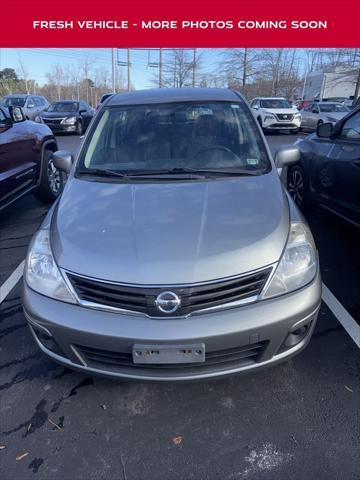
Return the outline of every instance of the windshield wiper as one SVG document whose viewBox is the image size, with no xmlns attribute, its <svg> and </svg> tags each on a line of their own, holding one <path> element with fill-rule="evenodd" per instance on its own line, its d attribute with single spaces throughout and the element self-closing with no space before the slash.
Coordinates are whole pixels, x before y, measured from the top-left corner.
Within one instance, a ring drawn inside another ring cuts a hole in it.
<svg viewBox="0 0 360 480">
<path fill-rule="evenodd" d="M 124 179 L 128 179 L 128 174 L 125 172 L 112 170 L 110 169 L 84 169 L 78 171 L 79 174 L 86 175 L 104 176 L 107 177 L 119 177 Z"/>
<path fill-rule="evenodd" d="M 206 168 L 197 169 L 189 167 L 177 167 L 167 171 L 167 173 L 189 173 L 208 174 L 223 175 L 227 176 L 248 175 L 252 176 L 261 175 L 261 172 L 254 170 L 241 169 L 237 168 L 227 170 L 225 169 L 204 169 Z"/>
</svg>

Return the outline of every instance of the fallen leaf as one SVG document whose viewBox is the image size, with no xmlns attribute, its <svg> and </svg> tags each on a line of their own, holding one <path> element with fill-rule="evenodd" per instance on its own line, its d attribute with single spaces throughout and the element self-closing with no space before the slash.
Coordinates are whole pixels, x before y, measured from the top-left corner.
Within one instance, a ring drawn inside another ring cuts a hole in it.
<svg viewBox="0 0 360 480">
<path fill-rule="evenodd" d="M 16 457 L 17 462 L 18 461 L 21 460 L 29 455 L 29 453 L 27 452 L 24 453 Z"/>
<path fill-rule="evenodd" d="M 27 432 L 29 432 L 32 425 L 32 423 L 29 423 L 27 430 Z"/>
<path fill-rule="evenodd" d="M 0 445 L 0 450 L 2 450 L 6 448 L 6 446 L 4 445 Z"/>
<path fill-rule="evenodd" d="M 178 445 L 182 443 L 182 436 L 176 436 L 172 438 L 172 441 L 174 445 Z"/>
<path fill-rule="evenodd" d="M 108 407 L 104 404 L 105 405 L 101 405 L 101 408 L 104 410 L 108 409 L 106 408 Z"/>
<path fill-rule="evenodd" d="M 345 389 L 352 393 L 354 393 L 352 389 L 346 385 L 344 385 Z"/>
<path fill-rule="evenodd" d="M 59 430 L 62 431 L 63 429 L 49 418 L 48 417 L 48 421 L 53 425 Z"/>
</svg>

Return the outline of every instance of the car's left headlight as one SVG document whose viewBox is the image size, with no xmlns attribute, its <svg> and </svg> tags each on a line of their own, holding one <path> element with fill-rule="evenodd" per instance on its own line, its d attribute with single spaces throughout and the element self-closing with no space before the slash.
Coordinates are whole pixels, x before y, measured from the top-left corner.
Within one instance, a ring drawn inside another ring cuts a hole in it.
<svg viewBox="0 0 360 480">
<path fill-rule="evenodd" d="M 53 256 L 50 245 L 49 230 L 45 229 L 40 229 L 35 235 L 31 243 L 26 260 L 24 276 L 27 284 L 30 288 L 39 293 L 54 299 L 70 303 L 76 303 L 76 300 L 68 288 L 56 263 Z"/>
<path fill-rule="evenodd" d="M 307 225 L 303 223 L 293 222 L 291 225 L 289 235 L 286 246 L 275 272 L 271 280 L 263 292 L 261 297 L 264 299 L 288 293 L 304 286 L 311 282 L 315 277 L 317 269 L 317 256 L 315 244 L 311 233 Z"/>
<path fill-rule="evenodd" d="M 298 112 L 294 114 L 294 118 L 297 119 L 301 119 L 301 113 Z"/>
<path fill-rule="evenodd" d="M 39 123 L 43 123 L 43 121 L 41 117 L 40 116 L 36 116 L 34 120 L 35 122 Z"/>
<path fill-rule="evenodd" d="M 68 124 L 72 125 L 76 123 L 77 119 L 75 116 L 70 117 L 66 118 L 60 122 L 63 124 Z"/>
</svg>

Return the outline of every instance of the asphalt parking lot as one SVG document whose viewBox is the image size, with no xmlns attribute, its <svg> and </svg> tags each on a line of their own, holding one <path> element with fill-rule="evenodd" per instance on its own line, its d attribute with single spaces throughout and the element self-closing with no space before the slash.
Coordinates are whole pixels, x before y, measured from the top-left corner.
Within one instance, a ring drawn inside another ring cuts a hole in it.
<svg viewBox="0 0 360 480">
<path fill-rule="evenodd" d="M 360 428 L 360 350 L 342 325 L 342 311 L 333 314 L 334 304 L 323 302 L 315 333 L 309 345 L 301 354 L 278 366 L 254 374 L 198 383 L 176 384 L 156 384 L 126 383 L 90 377 L 65 369 L 46 358 L 37 348 L 26 325 L 20 302 L 20 279 L 0 305 L 0 360 L 1 420 L 0 460 L 3 480 L 43 479 L 82 480 L 161 480 L 178 479 L 321 480 L 360 480 L 359 442 Z M 360 324 L 360 236 L 359 232 L 318 208 L 308 216 L 319 252 L 323 282 L 351 316 Z M 32 235 L 48 210 L 33 197 L 26 197 L 0 213 L 0 251 L 1 261 L 0 286 L 10 277 L 22 262 Z M 266 136 L 272 152 L 282 143 L 293 143 L 296 137 L 289 135 Z M 60 136 L 58 141 L 60 148 L 76 151 L 80 142 L 77 136 Z"/>
</svg>

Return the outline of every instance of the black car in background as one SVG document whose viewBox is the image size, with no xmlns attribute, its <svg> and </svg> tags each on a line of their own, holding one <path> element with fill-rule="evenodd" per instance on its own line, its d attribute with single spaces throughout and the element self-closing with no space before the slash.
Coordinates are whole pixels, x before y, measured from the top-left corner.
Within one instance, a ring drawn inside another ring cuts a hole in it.
<svg viewBox="0 0 360 480">
<path fill-rule="evenodd" d="M 360 105 L 335 124 L 329 123 L 324 123 L 318 126 L 316 133 L 294 142 L 301 152 L 301 159 L 299 163 L 288 169 L 287 176 L 287 188 L 297 204 L 302 209 L 311 207 L 312 205 L 317 204 L 338 215 L 356 226 L 360 228 Z"/>
<path fill-rule="evenodd" d="M 65 101 L 58 101 L 51 104 L 48 109 L 35 118 L 35 121 L 46 124 L 55 133 L 65 132 L 74 133 L 81 135 L 84 133 L 95 113 L 93 108 L 85 102 L 81 101 L 73 101 L 67 100 Z"/>
</svg>

